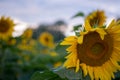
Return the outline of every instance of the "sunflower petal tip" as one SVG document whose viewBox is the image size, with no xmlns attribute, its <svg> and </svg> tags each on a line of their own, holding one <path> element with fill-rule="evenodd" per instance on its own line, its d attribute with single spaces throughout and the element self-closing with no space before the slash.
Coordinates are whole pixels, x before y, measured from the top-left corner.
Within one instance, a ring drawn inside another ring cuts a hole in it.
<svg viewBox="0 0 120 80">
<path fill-rule="evenodd" d="M 80 67 L 79 62 L 80 64 L 80 60 L 78 58 L 76 66 L 76 71 L 74 72 L 78 72 Z"/>
<path fill-rule="evenodd" d="M 78 39 L 78 43 L 81 44 L 83 43 L 83 36 L 80 36 Z"/>
<path fill-rule="evenodd" d="M 102 40 L 104 40 L 104 36 L 102 36 L 104 35 L 100 36 Z"/>
<path fill-rule="evenodd" d="M 76 74 L 79 70 L 77 69 L 75 70 Z"/>
</svg>

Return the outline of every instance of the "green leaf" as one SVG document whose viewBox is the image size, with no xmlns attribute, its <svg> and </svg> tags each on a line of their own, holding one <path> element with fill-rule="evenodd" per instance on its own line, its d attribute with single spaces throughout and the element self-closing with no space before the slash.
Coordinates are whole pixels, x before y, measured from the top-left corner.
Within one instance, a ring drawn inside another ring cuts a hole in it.
<svg viewBox="0 0 120 80">
<path fill-rule="evenodd" d="M 50 62 L 51 57 L 49 56 L 51 55 L 45 54 L 41 54 L 37 55 L 34 59 L 35 61 L 33 62 L 44 63 L 45 63 L 45 64 Z"/>
<path fill-rule="evenodd" d="M 82 29 L 82 24 L 80 24 L 75 26 L 74 25 L 73 31 L 74 31 L 76 36 L 80 36 L 80 32 Z"/>
<path fill-rule="evenodd" d="M 31 80 L 66 80 L 68 79 L 63 79 L 59 77 L 59 76 L 51 71 L 45 71 L 41 72 L 37 71 L 38 72 L 35 72 L 31 78 Z"/>
<path fill-rule="evenodd" d="M 59 42 L 56 47 L 55 50 L 57 53 L 62 53 L 60 54 L 65 53 L 66 53 L 66 48 L 68 48 L 68 46 L 64 46 L 59 44 L 62 42 Z"/>
<path fill-rule="evenodd" d="M 106 28 L 106 25 L 104 25 L 100 28 Z"/>
<path fill-rule="evenodd" d="M 120 72 L 119 70 L 116 74 L 115 72 L 115 76 L 116 80 L 118 79 L 119 80 L 120 78 Z"/>
<path fill-rule="evenodd" d="M 80 32 L 75 32 L 75 35 L 79 37 L 80 36 Z"/>
<path fill-rule="evenodd" d="M 77 14 L 72 17 L 73 18 L 80 17 L 84 17 L 84 13 L 82 12 L 78 12 Z"/>
<path fill-rule="evenodd" d="M 61 57 L 65 57 L 67 55 L 66 48 L 68 48 L 68 46 L 64 46 L 59 44 L 62 42 L 59 42 L 55 49 L 55 51 L 59 54 L 60 54 Z"/>
<path fill-rule="evenodd" d="M 79 25 L 74 26 L 74 29 L 72 30 L 76 31 L 78 30 L 83 26 L 81 24 Z"/>
<path fill-rule="evenodd" d="M 70 80 L 77 80 L 82 79 L 82 70 L 81 70 L 77 72 L 76 73 L 74 68 L 68 69 L 61 67 L 60 67 L 57 69 L 53 71 L 60 76 L 62 78 L 66 78 Z"/>
</svg>

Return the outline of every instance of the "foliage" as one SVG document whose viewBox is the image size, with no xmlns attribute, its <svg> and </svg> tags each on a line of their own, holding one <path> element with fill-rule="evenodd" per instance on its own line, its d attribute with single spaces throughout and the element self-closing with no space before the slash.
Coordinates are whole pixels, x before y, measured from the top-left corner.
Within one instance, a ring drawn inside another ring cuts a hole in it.
<svg viewBox="0 0 120 80">
<path fill-rule="evenodd" d="M 0 80 L 30 80 L 30 79 L 32 75 L 35 71 L 46 71 L 46 70 L 60 66 L 64 60 L 63 54 L 61 57 L 55 50 L 56 44 L 55 42 L 51 44 L 54 44 L 53 47 L 50 47 L 46 45 L 43 45 L 37 38 L 36 40 L 32 38 L 32 33 L 31 29 L 27 29 L 21 36 L 17 37 L 13 37 L 11 36 L 7 41 L 1 40 L 0 41 L 0 65 Z M 51 74 L 50 72 L 48 75 Z M 60 64 L 57 64 L 58 63 Z M 57 79 L 57 76 L 56 77 Z"/>
<path fill-rule="evenodd" d="M 73 18 L 80 17 L 84 17 L 85 16 L 83 12 L 79 12 L 72 17 Z"/>
<path fill-rule="evenodd" d="M 38 72 L 40 71 L 35 72 L 31 78 L 31 80 L 66 80 L 68 79 L 64 79 L 60 77 L 58 77 L 60 76 L 56 74 L 51 71 L 47 70 L 46 71 Z"/>
<path fill-rule="evenodd" d="M 63 64 L 65 60 L 65 57 L 67 54 L 66 48 L 69 46 L 64 46 L 60 45 L 61 41 L 65 36 L 61 31 L 49 30 L 48 31 L 48 26 L 50 25 L 40 25 L 40 26 L 37 30 L 27 29 L 21 36 L 15 37 L 9 37 L 8 40 L 4 40 L 0 39 L 0 80 L 40 80 L 90 80 L 90 78 L 88 74 L 87 77 L 85 77 L 83 76 L 83 72 L 81 69 L 76 73 L 74 68 L 71 68 L 67 69 L 63 67 Z M 51 34 L 53 36 L 54 40 L 52 41 L 53 47 L 45 45 L 42 45 L 44 44 L 40 42 L 38 38 L 43 32 L 47 32 Z M 79 32 L 83 29 L 83 25 L 82 24 L 76 25 L 74 25 L 73 30 L 77 36 L 80 36 Z M 77 14 L 72 17 L 72 18 L 81 17 L 85 17 L 84 13 L 82 12 L 78 12 Z M 67 24 L 62 21 L 57 21 L 54 25 L 60 26 L 61 25 L 65 25 Z M 116 80 L 119 79 L 120 79 L 120 72 L 116 73 L 115 74 Z M 105 27 L 104 25 L 103 27 Z"/>
</svg>

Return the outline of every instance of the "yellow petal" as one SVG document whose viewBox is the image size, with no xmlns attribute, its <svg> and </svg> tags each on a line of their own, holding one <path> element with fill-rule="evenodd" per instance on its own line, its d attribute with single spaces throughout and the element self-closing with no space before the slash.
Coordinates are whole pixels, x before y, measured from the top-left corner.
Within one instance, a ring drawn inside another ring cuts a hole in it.
<svg viewBox="0 0 120 80">
<path fill-rule="evenodd" d="M 105 80 L 111 80 L 111 74 L 110 76 L 108 70 L 107 72 L 107 68 L 106 64 L 103 64 L 102 70 L 103 68 L 104 76 Z"/>
<path fill-rule="evenodd" d="M 95 80 L 99 80 L 99 76 L 100 78 L 99 74 L 98 69 L 99 68 L 95 67 L 92 69 L 94 70 L 94 74 Z"/>
<path fill-rule="evenodd" d="M 120 51 L 120 48 L 115 46 L 113 49 L 116 50 Z M 119 53 L 118 52 L 118 54 L 119 54 Z"/>
<path fill-rule="evenodd" d="M 113 79 L 115 78 L 114 73 L 112 73 L 116 71 L 110 63 L 112 62 L 110 61 L 108 61 L 107 64 L 108 68 L 107 69 Z"/>
<path fill-rule="evenodd" d="M 86 31 L 84 32 L 80 32 L 80 35 L 84 35 L 88 33 L 90 31 Z M 91 28 L 91 30 L 92 30 L 92 29 Z"/>
<path fill-rule="evenodd" d="M 78 58 L 76 66 L 76 72 L 78 72 L 80 67 L 80 62 Z"/>
<path fill-rule="evenodd" d="M 100 80 L 106 80 L 104 77 L 104 73 L 102 69 L 102 67 L 97 67 L 98 72 Z"/>
<path fill-rule="evenodd" d="M 85 29 L 86 31 L 90 31 L 92 29 L 88 20 L 85 20 Z"/>
<path fill-rule="evenodd" d="M 77 57 L 77 53 L 75 52 L 70 53 L 68 56 L 64 57 L 66 58 L 76 58 Z"/>
<path fill-rule="evenodd" d="M 93 72 L 93 68 L 89 66 L 87 66 L 88 72 L 90 76 L 91 80 L 94 80 Z"/>
<path fill-rule="evenodd" d="M 83 37 L 85 36 L 81 35 L 82 36 L 78 37 L 78 43 L 81 44 L 83 43 Z"/>
<path fill-rule="evenodd" d="M 115 30 L 114 28 L 112 33 L 116 34 L 120 34 L 120 25 L 117 25 L 116 29 Z"/>
<path fill-rule="evenodd" d="M 107 34 L 104 30 L 104 29 L 97 28 L 96 31 L 97 32 L 98 32 L 102 40 L 104 40 L 104 36 Z"/>
<path fill-rule="evenodd" d="M 77 61 L 77 53 L 70 53 L 67 57 L 67 59 L 63 66 L 67 68 L 74 67 L 76 67 Z"/>
<path fill-rule="evenodd" d="M 83 63 L 79 65 L 83 68 L 82 69 L 84 74 L 84 78 L 86 76 L 88 72 L 87 69 L 86 64 Z"/>
<path fill-rule="evenodd" d="M 74 67 L 76 67 L 76 64 L 72 62 L 74 61 L 71 59 L 67 59 L 64 64 L 63 67 L 69 68 Z"/>
<path fill-rule="evenodd" d="M 118 34 L 112 36 L 115 40 L 116 41 L 120 41 L 120 34 L 116 35 Z"/>
<path fill-rule="evenodd" d="M 114 73 L 116 73 L 118 71 L 114 65 L 110 60 L 109 63 L 111 66 Z"/>
<path fill-rule="evenodd" d="M 110 58 L 111 61 L 115 67 L 119 70 L 120 70 L 120 66 L 114 59 Z"/>
<path fill-rule="evenodd" d="M 100 35 L 101 39 L 104 40 L 104 35 Z"/>
<path fill-rule="evenodd" d="M 104 29 L 98 28 L 96 28 L 96 31 L 100 34 L 105 34 L 103 35 L 107 34 Z"/>
<path fill-rule="evenodd" d="M 70 36 L 66 38 L 65 37 L 64 41 L 61 42 L 60 45 L 71 45 L 75 42 L 77 42 L 77 37 L 73 36 Z"/>
<path fill-rule="evenodd" d="M 76 36 L 70 36 L 64 39 L 66 41 L 74 41 L 76 38 Z"/>
<path fill-rule="evenodd" d="M 117 24 L 113 25 L 111 29 L 107 29 L 108 31 L 109 32 L 110 32 L 115 34 L 120 33 L 120 24 L 115 23 Z"/>
<path fill-rule="evenodd" d="M 115 20 L 112 20 L 107 29 L 111 29 L 115 24 Z"/>
<path fill-rule="evenodd" d="M 114 50 L 113 55 L 112 53 L 111 58 L 115 60 L 116 61 L 120 61 L 120 57 L 117 56 L 120 56 L 120 54 L 119 50 Z"/>
<path fill-rule="evenodd" d="M 70 47 L 69 46 L 66 50 L 69 52 L 76 52 L 77 43 L 72 44 Z"/>
<path fill-rule="evenodd" d="M 74 43 L 70 41 L 63 41 L 59 44 L 62 45 L 72 45 Z"/>
</svg>

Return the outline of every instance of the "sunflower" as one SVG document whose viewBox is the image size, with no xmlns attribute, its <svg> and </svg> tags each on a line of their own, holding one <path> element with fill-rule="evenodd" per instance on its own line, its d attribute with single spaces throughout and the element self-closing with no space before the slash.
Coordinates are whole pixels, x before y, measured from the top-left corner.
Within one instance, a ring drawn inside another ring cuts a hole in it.
<svg viewBox="0 0 120 80">
<path fill-rule="evenodd" d="M 84 29 L 81 33 L 80 31 L 80 36 L 70 36 L 66 38 L 65 38 L 63 42 L 61 42 L 61 45 L 71 45 L 65 50 L 67 50 L 69 54 L 66 58 L 67 59 L 65 63 L 64 62 L 64 67 L 69 68 L 73 68 L 73 66 L 76 70 L 77 73 L 80 69 L 82 69 L 84 76 L 89 75 L 91 79 L 92 80 L 111 80 L 113 78 L 115 78 L 114 73 L 120 70 L 120 65 L 118 63 L 120 60 L 120 36 L 120 26 L 119 21 L 117 21 L 113 20 L 109 25 L 110 26 L 104 27 L 99 27 L 99 23 L 95 28 L 93 24 L 91 27 L 90 21 L 86 19 L 85 22 Z"/>
<path fill-rule="evenodd" d="M 39 42 L 43 45 L 47 47 L 52 48 L 54 47 L 54 42 L 52 34 L 51 34 L 47 32 L 43 32 L 39 37 Z"/>
<path fill-rule="evenodd" d="M 7 43 L 10 45 L 15 45 L 16 43 L 16 39 L 14 38 L 10 39 L 9 39 Z"/>
<path fill-rule="evenodd" d="M 95 11 L 88 15 L 88 16 L 84 19 L 89 21 L 87 22 L 89 22 L 91 26 L 95 27 L 96 26 L 103 26 L 104 22 L 106 21 L 106 17 L 104 11 L 98 10 L 96 11 Z"/>
<path fill-rule="evenodd" d="M 7 40 L 5 39 L 9 39 L 7 38 L 12 36 L 13 29 L 15 24 L 13 22 L 13 20 L 12 20 L 8 17 L 5 18 L 3 15 L 0 19 L 0 39 Z"/>
<path fill-rule="evenodd" d="M 30 39 L 31 38 L 33 33 L 32 29 L 29 29 L 25 30 L 25 31 L 22 36 L 22 37 L 26 39 Z"/>
</svg>

